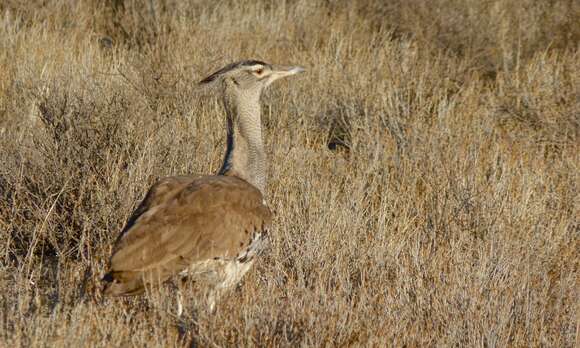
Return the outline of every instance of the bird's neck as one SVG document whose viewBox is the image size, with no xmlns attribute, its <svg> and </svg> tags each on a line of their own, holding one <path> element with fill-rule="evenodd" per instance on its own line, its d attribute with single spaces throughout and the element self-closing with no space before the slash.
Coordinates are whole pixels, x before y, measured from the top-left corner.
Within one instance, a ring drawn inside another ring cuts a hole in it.
<svg viewBox="0 0 580 348">
<path fill-rule="evenodd" d="M 261 127 L 261 116 L 259 96 L 249 98 L 240 96 L 234 96 L 236 97 L 224 98 L 224 104 L 227 116 L 227 149 L 223 164 L 220 170 L 219 175 L 235 176 L 244 180 L 256 187 L 264 194 L 266 185 L 266 155 L 264 150 Z"/>
</svg>

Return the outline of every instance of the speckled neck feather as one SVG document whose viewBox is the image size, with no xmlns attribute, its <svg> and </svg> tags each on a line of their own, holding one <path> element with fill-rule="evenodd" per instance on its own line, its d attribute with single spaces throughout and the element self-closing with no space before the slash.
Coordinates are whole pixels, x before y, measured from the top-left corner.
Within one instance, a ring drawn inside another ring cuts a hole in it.
<svg viewBox="0 0 580 348">
<path fill-rule="evenodd" d="M 266 182 L 266 157 L 263 144 L 261 125 L 260 91 L 249 91 L 242 94 L 238 93 L 231 95 L 227 93 L 224 94 L 224 105 L 227 116 L 227 149 L 223 164 L 219 172 L 220 175 L 233 176 L 239 177 L 253 185 L 261 191 L 263 195 L 265 194 Z"/>
</svg>

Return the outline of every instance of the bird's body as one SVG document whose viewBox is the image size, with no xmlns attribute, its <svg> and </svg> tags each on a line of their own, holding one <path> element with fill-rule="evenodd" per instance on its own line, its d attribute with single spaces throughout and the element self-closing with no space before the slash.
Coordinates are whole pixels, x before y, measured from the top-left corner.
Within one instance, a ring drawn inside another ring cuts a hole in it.
<svg viewBox="0 0 580 348">
<path fill-rule="evenodd" d="M 271 214 L 259 190 L 239 178 L 227 176 L 207 176 L 198 178 L 192 177 L 171 177 L 163 179 L 152 187 L 144 200 L 131 218 L 115 245 L 110 263 L 112 280 L 105 289 L 105 295 L 132 295 L 141 293 L 146 285 L 160 283 L 177 274 L 195 277 L 196 274 L 208 273 L 211 268 L 215 268 L 214 276 L 216 285 L 221 281 L 229 283 L 232 278 L 240 278 L 248 268 L 246 263 L 251 264 L 255 255 L 259 252 L 271 220 Z"/>
<path fill-rule="evenodd" d="M 275 67 L 259 61 L 245 61 L 229 65 L 203 80 L 202 84 L 217 83 L 222 89 L 228 124 L 228 144 L 224 163 L 218 175 L 208 176 L 180 176 L 164 178 L 151 187 L 145 198 L 134 212 L 114 245 L 109 271 L 103 279 L 105 294 L 115 296 L 137 295 L 149 287 L 154 287 L 175 276 L 185 276 L 202 281 L 210 287 L 210 297 L 215 298 L 219 292 L 236 284 L 250 268 L 257 254 L 263 249 L 271 220 L 271 214 L 264 197 L 266 181 L 265 172 L 265 155 L 262 141 L 259 100 L 262 90 L 277 78 L 292 75 L 304 70 L 297 67 Z M 210 308 L 214 305 L 211 299 Z"/>
</svg>

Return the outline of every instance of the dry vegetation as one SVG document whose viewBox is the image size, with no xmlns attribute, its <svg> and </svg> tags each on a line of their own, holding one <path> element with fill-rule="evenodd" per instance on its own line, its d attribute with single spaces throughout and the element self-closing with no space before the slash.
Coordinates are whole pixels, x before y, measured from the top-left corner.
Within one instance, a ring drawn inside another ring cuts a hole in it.
<svg viewBox="0 0 580 348">
<path fill-rule="evenodd" d="M 578 346 L 578 318 L 580 111 L 580 5 L 578 1 L 492 0 L 398 0 L 382 6 L 371 1 L 191 1 L 2 0 L 0 10 L 0 346 L 173 346 L 193 341 L 202 346 Z M 244 58 L 308 66 L 308 74 L 280 83 L 264 96 L 264 121 L 271 165 L 268 198 L 276 214 L 271 251 L 221 303 L 215 316 L 199 310 L 194 293 L 186 294 L 187 314 L 180 321 L 175 316 L 174 290 L 169 286 L 140 299 L 100 300 L 98 284 L 116 235 L 149 186 L 159 177 L 176 174 L 216 172 L 224 149 L 224 119 L 217 99 L 196 92 L 196 82 L 223 64 Z"/>
</svg>

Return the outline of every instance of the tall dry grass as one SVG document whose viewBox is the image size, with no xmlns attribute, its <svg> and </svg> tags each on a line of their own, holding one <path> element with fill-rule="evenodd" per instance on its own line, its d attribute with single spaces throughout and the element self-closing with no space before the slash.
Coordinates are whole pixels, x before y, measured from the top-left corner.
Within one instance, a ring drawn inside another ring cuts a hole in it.
<svg viewBox="0 0 580 348">
<path fill-rule="evenodd" d="M 0 346 L 169 346 L 195 343 L 204 346 L 578 346 L 578 332 L 580 69 L 580 6 L 577 1 L 454 0 L 369 2 L 255 1 L 32 1 L 2 0 L 0 10 Z M 223 116 L 217 99 L 197 92 L 195 82 L 226 63 L 244 58 L 259 58 L 270 62 L 306 65 L 309 73 L 273 87 L 264 97 L 263 118 L 270 161 L 268 199 L 276 215 L 270 250 L 238 287 L 224 298 L 214 316 L 197 309 L 195 293 L 186 293 L 186 316 L 176 319 L 174 290 L 169 286 L 142 298 L 100 300 L 98 284 L 116 235 L 149 186 L 159 177 L 185 173 L 212 173 L 218 168 L 225 145 Z"/>
</svg>

